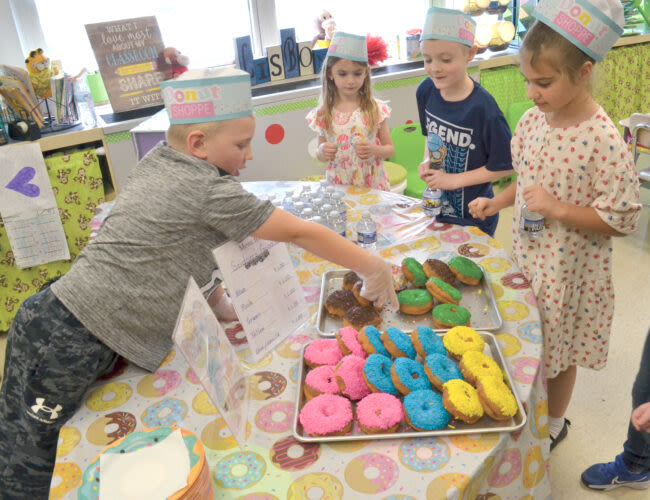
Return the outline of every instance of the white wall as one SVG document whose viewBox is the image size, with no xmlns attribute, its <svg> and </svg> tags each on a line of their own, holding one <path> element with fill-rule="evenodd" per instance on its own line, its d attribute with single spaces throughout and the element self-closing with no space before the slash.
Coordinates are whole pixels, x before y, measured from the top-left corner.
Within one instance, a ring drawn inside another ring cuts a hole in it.
<svg viewBox="0 0 650 500">
<path fill-rule="evenodd" d="M 39 47 L 44 49 L 47 55 L 47 50 L 34 0 L 0 0 L 0 32 L 2 36 L 0 43 L 0 63 L 7 64 L 23 68 L 25 59 L 30 51 Z"/>
</svg>

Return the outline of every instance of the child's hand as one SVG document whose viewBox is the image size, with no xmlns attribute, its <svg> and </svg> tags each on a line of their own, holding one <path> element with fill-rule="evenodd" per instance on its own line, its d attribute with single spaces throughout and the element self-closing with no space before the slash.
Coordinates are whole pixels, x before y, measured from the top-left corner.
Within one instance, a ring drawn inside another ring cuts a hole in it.
<svg viewBox="0 0 650 500">
<path fill-rule="evenodd" d="M 354 145 L 355 150 L 360 159 L 365 160 L 371 157 L 371 156 L 375 156 L 376 150 L 376 145 L 367 141 L 361 142 L 355 142 Z"/>
<path fill-rule="evenodd" d="M 219 320 L 226 322 L 238 321 L 238 317 L 233 306 L 231 299 L 225 292 L 222 286 L 219 286 L 210 296 L 208 299 L 208 303 Z"/>
<path fill-rule="evenodd" d="M 433 189 L 450 190 L 454 190 L 462 186 L 458 186 L 456 181 L 457 177 L 455 174 L 450 174 L 440 170 L 432 170 L 430 169 L 422 178 L 427 184 L 429 188 Z"/>
<path fill-rule="evenodd" d="M 481 220 L 485 220 L 489 216 L 495 215 L 498 211 L 493 199 L 484 197 L 480 197 L 471 201 L 468 205 L 469 212 L 472 217 L 477 218 Z"/>
<path fill-rule="evenodd" d="M 558 200 L 548 193 L 545 189 L 537 185 L 524 188 L 523 193 L 523 199 L 527 206 L 528 210 L 538 213 L 545 217 L 553 219 L 556 208 L 559 204 Z"/>
<path fill-rule="evenodd" d="M 418 168 L 418 172 L 419 176 L 421 179 L 426 181 L 425 178 L 427 174 L 427 173 L 431 171 L 430 166 L 430 161 L 426 160 L 419 164 Z"/>
<path fill-rule="evenodd" d="M 637 431 L 641 431 L 650 432 L 650 402 L 646 402 L 635 409 L 632 413 L 631 421 L 634 427 Z"/>
<path fill-rule="evenodd" d="M 338 148 L 332 143 L 328 142 L 324 142 L 319 145 L 318 150 L 318 156 L 320 160 L 325 161 L 331 161 L 335 158 Z"/>
<path fill-rule="evenodd" d="M 397 309 L 399 305 L 397 299 L 393 286 L 392 274 L 390 265 L 379 257 L 369 254 L 373 256 L 365 264 L 363 270 L 359 273 L 363 280 L 363 285 L 360 293 L 362 297 L 372 301 L 378 308 L 388 304 L 392 309 Z"/>
</svg>

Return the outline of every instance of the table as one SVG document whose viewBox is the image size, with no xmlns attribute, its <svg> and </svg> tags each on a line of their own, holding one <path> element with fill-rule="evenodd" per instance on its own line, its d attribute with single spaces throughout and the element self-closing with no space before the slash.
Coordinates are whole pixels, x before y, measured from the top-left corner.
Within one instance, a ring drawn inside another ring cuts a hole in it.
<svg viewBox="0 0 650 500">
<path fill-rule="evenodd" d="M 241 451 L 223 421 L 180 353 L 173 349 L 158 369 L 175 373 L 174 382 L 161 390 L 155 376 L 137 367 L 123 364 L 107 379 L 96 382 L 86 397 L 97 399 L 100 390 L 109 394 L 116 383 L 126 385 L 128 397 L 121 401 L 105 398 L 104 411 L 93 411 L 85 404 L 61 431 L 50 499 L 75 498 L 82 473 L 103 448 L 114 440 L 115 424 L 107 424 L 113 411 L 132 414 L 138 430 L 146 428 L 141 418 L 146 409 L 166 399 L 179 400 L 183 415 L 164 415 L 163 425 L 176 424 L 195 433 L 202 440 L 213 477 L 224 465 L 239 462 L 244 457 L 257 460 L 264 472 L 261 479 L 252 481 L 246 489 L 226 488 L 215 479 L 215 498 L 250 499 L 350 498 L 406 499 L 473 498 L 550 498 L 548 420 L 546 382 L 540 362 L 543 350 L 540 320 L 533 293 L 522 274 L 497 241 L 473 227 L 462 227 L 436 222 L 423 215 L 419 201 L 404 196 L 360 187 L 337 187 L 344 190 L 348 207 L 348 236 L 354 236 L 353 225 L 367 209 L 379 225 L 378 254 L 397 264 L 407 255 L 422 260 L 431 255 L 444 260 L 458 253 L 472 258 L 487 270 L 504 323 L 496 334 L 510 372 L 529 418 L 524 428 L 514 433 L 475 434 L 435 438 L 353 441 L 346 443 L 300 443 L 293 438 L 291 430 L 297 387 L 298 361 L 302 346 L 316 336 L 315 323 L 322 273 L 338 267 L 292 245 L 288 246 L 314 320 L 309 328 L 290 337 L 259 363 L 244 363 L 249 372 L 253 399 L 249 415 L 249 446 Z M 305 184 L 296 182 L 245 183 L 246 188 L 261 196 Z M 239 323 L 225 329 L 230 342 L 245 356 L 249 351 Z M 61 480 L 63 474 L 77 478 L 72 488 Z M 246 474 L 246 467 L 229 469 L 233 474 Z"/>
</svg>

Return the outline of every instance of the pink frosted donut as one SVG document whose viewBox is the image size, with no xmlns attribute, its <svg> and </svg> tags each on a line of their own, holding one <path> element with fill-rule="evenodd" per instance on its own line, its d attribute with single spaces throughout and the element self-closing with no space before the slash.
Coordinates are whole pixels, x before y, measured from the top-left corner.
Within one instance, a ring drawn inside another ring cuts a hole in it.
<svg viewBox="0 0 650 500">
<path fill-rule="evenodd" d="M 539 360 L 532 357 L 523 357 L 516 359 L 513 363 L 514 368 L 513 377 L 518 381 L 527 384 L 531 384 L 533 383 L 539 367 Z"/>
<path fill-rule="evenodd" d="M 331 365 L 323 365 L 309 371 L 305 378 L 304 391 L 305 395 L 309 400 L 321 394 L 338 394 L 340 391 L 337 381 L 334 374 L 335 366 Z"/>
<path fill-rule="evenodd" d="M 336 339 L 318 339 L 311 342 L 306 348 L 304 353 L 304 357 L 306 364 L 312 368 L 324 365 L 335 365 L 342 359 L 343 355 Z"/>
<path fill-rule="evenodd" d="M 404 417 L 403 407 L 401 401 L 396 397 L 390 394 L 382 393 L 371 393 L 358 402 L 356 408 L 358 421 L 363 431 L 369 433 L 396 432 Z"/>
<path fill-rule="evenodd" d="M 367 357 L 367 353 L 366 353 L 358 339 L 359 332 L 351 326 L 347 326 L 340 329 L 336 334 L 336 339 L 343 355 L 347 355 L 351 354 L 365 358 Z"/>
<path fill-rule="evenodd" d="M 324 394 L 316 397 L 306 403 L 301 410 L 299 416 L 299 420 L 305 432 L 311 435 L 341 435 L 345 434 L 351 430 L 353 422 L 353 415 L 352 406 L 349 400 L 341 396 L 328 394 Z"/>
<path fill-rule="evenodd" d="M 470 235 L 465 231 L 461 229 L 457 229 L 455 230 L 445 232 L 439 237 L 444 241 L 450 243 L 463 243 L 470 239 Z"/>
<path fill-rule="evenodd" d="M 260 409 L 257 413 L 255 419 L 255 423 L 261 430 L 272 433 L 287 432 L 291 427 L 295 407 L 294 403 L 280 401 L 276 401 Z"/>
<path fill-rule="evenodd" d="M 349 355 L 344 357 L 336 366 L 335 371 L 335 376 L 341 393 L 346 396 L 355 401 L 361 399 L 370 393 L 370 391 L 363 377 L 363 370 L 365 363 L 365 359 L 359 356 Z"/>
</svg>

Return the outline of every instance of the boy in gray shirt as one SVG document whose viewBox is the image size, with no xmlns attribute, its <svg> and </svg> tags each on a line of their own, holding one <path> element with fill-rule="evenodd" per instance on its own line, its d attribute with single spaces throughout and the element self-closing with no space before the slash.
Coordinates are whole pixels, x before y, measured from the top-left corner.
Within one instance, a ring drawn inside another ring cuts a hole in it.
<svg viewBox="0 0 650 500">
<path fill-rule="evenodd" d="M 160 143 L 136 167 L 127 187 L 119 196 L 94 242 L 83 250 L 66 276 L 24 302 L 13 321 L 8 337 L 4 381 L 0 394 L 0 497 L 4 499 L 47 498 L 60 428 L 77 410 L 88 387 L 113 364 L 118 354 L 146 369 L 154 371 L 172 347 L 171 335 L 189 276 L 201 285 L 209 282 L 215 265 L 211 250 L 230 240 L 240 242 L 249 236 L 276 241 L 292 242 L 319 256 L 356 271 L 364 280 L 363 295 L 377 304 L 397 305 L 389 267 L 381 258 L 359 247 L 324 226 L 303 221 L 245 191 L 235 177 L 253 156 L 250 147 L 255 128 L 248 73 L 235 70 L 212 70 L 187 71 L 178 79 L 162 83 L 163 98 L 170 117 L 168 144 Z M 234 312 L 221 287 L 208 299 L 221 317 L 233 318 Z"/>
</svg>

